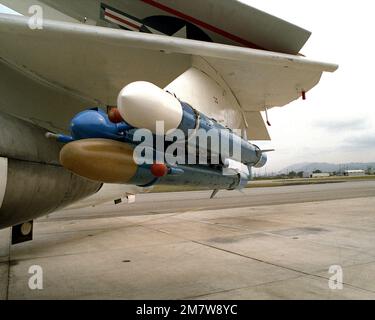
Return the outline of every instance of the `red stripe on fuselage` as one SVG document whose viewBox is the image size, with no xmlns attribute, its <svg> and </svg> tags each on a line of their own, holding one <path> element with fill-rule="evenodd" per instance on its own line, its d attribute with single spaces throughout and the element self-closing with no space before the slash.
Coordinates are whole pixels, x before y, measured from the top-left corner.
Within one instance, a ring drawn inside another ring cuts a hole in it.
<svg viewBox="0 0 375 320">
<path fill-rule="evenodd" d="M 105 12 L 105 16 L 107 16 L 118 21 L 127 25 L 134 28 L 139 30 L 140 28 L 140 27 L 136 25 L 121 18 L 111 14 L 112 13 Z"/>
<path fill-rule="evenodd" d="M 265 49 L 257 45 L 239 37 L 202 21 L 176 10 L 168 7 L 164 5 L 153 0 L 140 0 L 161 10 L 176 16 L 208 30 L 218 34 L 231 40 L 238 43 L 250 48 L 256 49 L 265 50 Z"/>
</svg>

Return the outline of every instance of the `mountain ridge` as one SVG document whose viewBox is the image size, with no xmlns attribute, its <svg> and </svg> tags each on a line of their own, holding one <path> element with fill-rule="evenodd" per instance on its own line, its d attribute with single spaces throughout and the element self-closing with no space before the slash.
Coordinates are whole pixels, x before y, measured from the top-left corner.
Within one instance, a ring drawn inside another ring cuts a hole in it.
<svg viewBox="0 0 375 320">
<path fill-rule="evenodd" d="M 296 163 L 286 167 L 279 172 L 282 173 L 286 173 L 292 171 L 298 172 L 302 171 L 307 172 L 312 172 L 316 170 L 319 170 L 323 172 L 337 172 L 347 170 L 367 170 L 369 167 L 375 169 L 375 162 L 363 162 L 365 163 L 358 162 L 354 162 L 338 164 L 325 162 L 304 162 L 300 163 Z"/>
</svg>

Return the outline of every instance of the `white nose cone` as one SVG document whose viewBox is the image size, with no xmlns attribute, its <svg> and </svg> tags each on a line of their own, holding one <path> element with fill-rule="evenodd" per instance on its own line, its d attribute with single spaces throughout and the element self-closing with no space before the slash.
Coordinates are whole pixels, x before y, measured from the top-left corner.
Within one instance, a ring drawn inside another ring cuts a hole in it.
<svg viewBox="0 0 375 320">
<path fill-rule="evenodd" d="M 182 120 L 183 112 L 180 102 L 173 96 L 151 83 L 139 81 L 127 85 L 120 93 L 118 97 L 118 109 L 122 117 L 127 123 L 136 128 L 148 129 L 154 133 L 156 133 L 156 121 L 164 121 L 165 132 L 178 128 Z"/>
</svg>

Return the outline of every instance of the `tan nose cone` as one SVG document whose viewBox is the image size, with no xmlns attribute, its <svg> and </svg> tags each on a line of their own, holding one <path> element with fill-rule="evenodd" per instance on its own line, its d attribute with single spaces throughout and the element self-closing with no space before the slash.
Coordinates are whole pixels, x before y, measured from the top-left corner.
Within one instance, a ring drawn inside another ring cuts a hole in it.
<svg viewBox="0 0 375 320">
<path fill-rule="evenodd" d="M 87 139 L 69 143 L 63 147 L 60 153 L 60 162 L 65 168 L 80 176 L 84 177 L 88 179 L 105 183 L 125 183 L 130 181 L 137 171 L 137 166 L 133 159 L 133 149 L 127 144 L 111 140 L 101 139 Z"/>
</svg>

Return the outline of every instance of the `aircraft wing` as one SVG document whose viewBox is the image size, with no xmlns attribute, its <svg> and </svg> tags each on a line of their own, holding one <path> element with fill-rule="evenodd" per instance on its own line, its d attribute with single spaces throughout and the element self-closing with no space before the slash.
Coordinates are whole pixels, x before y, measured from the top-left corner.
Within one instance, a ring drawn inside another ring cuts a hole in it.
<svg viewBox="0 0 375 320">
<path fill-rule="evenodd" d="M 43 30 L 31 30 L 28 25 L 29 18 L 4 15 L 0 15 L 0 58 L 3 64 L 15 71 L 44 86 L 52 88 L 83 103 L 81 109 L 94 106 L 116 105 L 116 101 L 119 91 L 129 83 L 139 80 L 148 81 L 164 88 L 190 70 L 198 71 L 202 77 L 207 76 L 221 88 L 224 96 L 230 94 L 237 106 L 231 106 L 227 99 L 225 104 L 220 103 L 220 97 L 208 94 L 202 104 L 211 101 L 208 115 L 221 121 L 234 128 L 249 128 L 254 118 L 259 127 L 259 111 L 276 106 L 283 106 L 300 97 L 303 91 L 307 92 L 318 83 L 323 72 L 332 72 L 338 69 L 336 65 L 309 60 L 304 57 L 225 45 L 151 34 L 135 33 L 121 30 L 55 21 L 44 21 Z M 61 130 L 67 129 L 67 119 L 79 110 L 66 106 L 66 117 L 55 116 L 64 112 L 60 103 L 56 102 L 60 109 L 55 112 L 53 99 L 47 102 L 42 101 L 38 106 L 38 110 L 45 108 L 48 112 L 39 112 L 39 120 Z M 33 92 L 28 101 L 29 108 L 22 108 L 22 114 L 13 108 L 13 113 L 26 118 L 33 118 Z M 269 138 L 265 130 L 256 138 L 260 140 Z M 201 112 L 204 106 L 193 105 Z M 11 106 L 11 96 L 6 100 Z M 217 110 L 213 107 L 217 103 Z"/>
<path fill-rule="evenodd" d="M 237 0 L 109 0 L 37 0 L 5 0 L 1 2 L 24 15 L 28 15 L 29 7 L 34 3 L 42 6 L 45 18 L 53 20 L 72 22 L 84 22 L 88 24 L 152 33 L 170 35 L 192 39 L 240 46 L 293 54 L 297 54 L 312 34 L 308 31 L 281 19 L 268 14 Z"/>
</svg>

